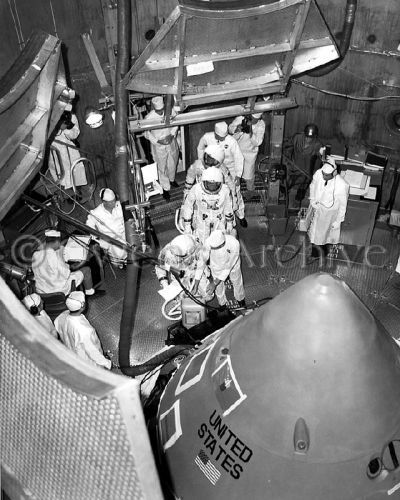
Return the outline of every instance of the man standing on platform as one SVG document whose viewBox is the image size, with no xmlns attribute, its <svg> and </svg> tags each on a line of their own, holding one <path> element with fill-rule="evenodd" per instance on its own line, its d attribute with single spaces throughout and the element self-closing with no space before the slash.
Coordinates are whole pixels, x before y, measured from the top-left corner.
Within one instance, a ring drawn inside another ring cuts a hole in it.
<svg viewBox="0 0 400 500">
<path fill-rule="evenodd" d="M 347 183 L 341 176 L 337 174 L 337 168 L 334 160 L 328 156 L 322 167 L 315 172 L 310 187 L 310 202 L 307 218 L 310 222 L 308 233 L 312 247 L 311 258 L 307 263 L 311 263 L 313 259 L 322 256 L 323 259 L 328 254 L 329 244 L 337 244 L 340 240 L 340 234 L 341 224 L 345 218 L 350 187 Z"/>
<path fill-rule="evenodd" d="M 179 127 L 168 127 L 170 128 L 154 129 L 145 131 L 144 137 L 150 141 L 152 157 L 157 164 L 159 182 L 163 190 L 163 196 L 166 201 L 170 201 L 170 191 L 171 187 L 179 187 L 175 180 L 175 176 L 179 158 L 179 150 L 176 138 Z M 164 117 L 164 102 L 162 96 L 157 96 L 152 98 L 152 103 L 153 109 L 146 115 L 145 120 L 150 120 L 156 118 Z"/>
</svg>

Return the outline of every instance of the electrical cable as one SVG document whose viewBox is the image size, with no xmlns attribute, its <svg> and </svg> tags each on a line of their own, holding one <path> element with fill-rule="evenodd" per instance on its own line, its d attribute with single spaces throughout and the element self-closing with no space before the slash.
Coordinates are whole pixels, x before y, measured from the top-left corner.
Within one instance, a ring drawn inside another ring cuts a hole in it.
<svg viewBox="0 0 400 500">
<path fill-rule="evenodd" d="M 47 178 L 44 173 L 40 173 L 40 176 L 46 179 L 46 182 L 49 181 L 66 196 L 73 201 L 74 205 L 73 209 L 69 212 L 64 212 L 60 207 L 59 210 L 66 215 L 70 215 L 76 205 L 83 209 L 86 213 L 94 218 L 94 219 L 120 239 L 120 236 L 111 228 L 89 210 L 80 203 L 68 193 L 60 186 L 51 179 Z M 121 241 L 128 245 L 127 241 L 121 239 Z"/>
<path fill-rule="evenodd" d="M 390 96 L 392 95 L 374 97 L 354 96 L 337 92 L 319 88 L 309 83 L 299 80 L 293 78 L 290 80 L 294 83 L 313 90 L 329 95 L 345 98 L 350 100 L 363 101 L 377 101 L 395 99 L 400 99 L 400 95 Z"/>
</svg>

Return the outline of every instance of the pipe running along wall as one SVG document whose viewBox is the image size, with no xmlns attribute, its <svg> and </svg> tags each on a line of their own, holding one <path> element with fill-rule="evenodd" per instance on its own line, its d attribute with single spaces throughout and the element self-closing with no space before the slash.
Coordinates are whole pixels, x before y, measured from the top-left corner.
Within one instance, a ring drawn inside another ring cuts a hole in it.
<svg viewBox="0 0 400 500">
<path fill-rule="evenodd" d="M 355 21 L 355 17 L 357 6 L 357 0 L 347 0 L 345 12 L 345 18 L 343 28 L 341 34 L 341 40 L 339 46 L 340 57 L 338 59 L 319 68 L 306 73 L 305 74 L 312 77 L 320 77 L 328 74 L 339 66 L 342 62 L 349 48 L 354 25 Z"/>
</svg>

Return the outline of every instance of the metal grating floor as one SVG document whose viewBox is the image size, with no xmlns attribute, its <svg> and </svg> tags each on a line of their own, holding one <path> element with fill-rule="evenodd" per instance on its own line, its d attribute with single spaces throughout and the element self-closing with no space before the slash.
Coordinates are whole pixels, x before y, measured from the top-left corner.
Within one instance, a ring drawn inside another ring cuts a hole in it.
<svg viewBox="0 0 400 500">
<path fill-rule="evenodd" d="M 239 227 L 238 231 L 242 247 L 242 268 L 245 286 L 247 303 L 269 297 L 273 297 L 307 275 L 321 270 L 334 274 L 345 281 L 367 306 L 393 337 L 399 337 L 400 311 L 400 275 L 394 272 L 399 252 L 399 243 L 386 227 L 376 227 L 373 234 L 369 255 L 365 258 L 357 257 L 355 262 L 344 260 L 343 255 L 333 258 L 329 258 L 324 266 L 317 261 L 311 265 L 305 266 L 305 251 L 306 239 L 304 234 L 294 230 L 295 218 L 290 218 L 285 234 L 275 236 L 269 234 L 265 217 L 259 214 L 259 203 L 246 205 L 246 210 L 249 226 L 245 229 Z M 132 364 L 146 360 L 165 346 L 167 335 L 167 327 L 173 324 L 161 315 L 162 298 L 157 292 L 159 285 L 152 266 L 147 264 L 141 267 L 137 311 L 133 330 L 130 357 Z M 105 283 L 106 295 L 90 301 L 88 317 L 97 330 L 105 351 L 109 351 L 114 364 L 118 365 L 118 352 L 119 330 L 124 289 L 125 271 L 107 268 Z M 173 205 L 162 202 L 151 216 L 161 247 L 179 233 L 174 226 Z"/>
</svg>

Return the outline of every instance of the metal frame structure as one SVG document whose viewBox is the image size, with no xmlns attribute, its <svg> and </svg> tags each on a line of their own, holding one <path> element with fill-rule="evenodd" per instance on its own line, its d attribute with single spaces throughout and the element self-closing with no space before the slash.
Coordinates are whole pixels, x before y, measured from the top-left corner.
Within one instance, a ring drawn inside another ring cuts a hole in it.
<svg viewBox="0 0 400 500">
<path fill-rule="evenodd" d="M 309 70 L 337 58 L 339 53 L 314 0 L 303 0 L 236 2 L 204 2 L 196 0 L 182 0 L 138 58 L 124 79 L 124 83 L 129 90 L 157 94 L 173 94 L 182 111 L 189 106 L 268 94 L 284 93 L 291 75 Z M 279 23 L 282 30 L 273 29 Z"/>
<path fill-rule="evenodd" d="M 42 162 L 48 134 L 55 126 L 64 110 L 70 110 L 75 93 L 67 86 L 61 56 L 61 41 L 55 37 L 40 31 L 32 36 L 17 60 L 0 82 L 0 220 L 4 217 L 38 171 Z"/>
</svg>

